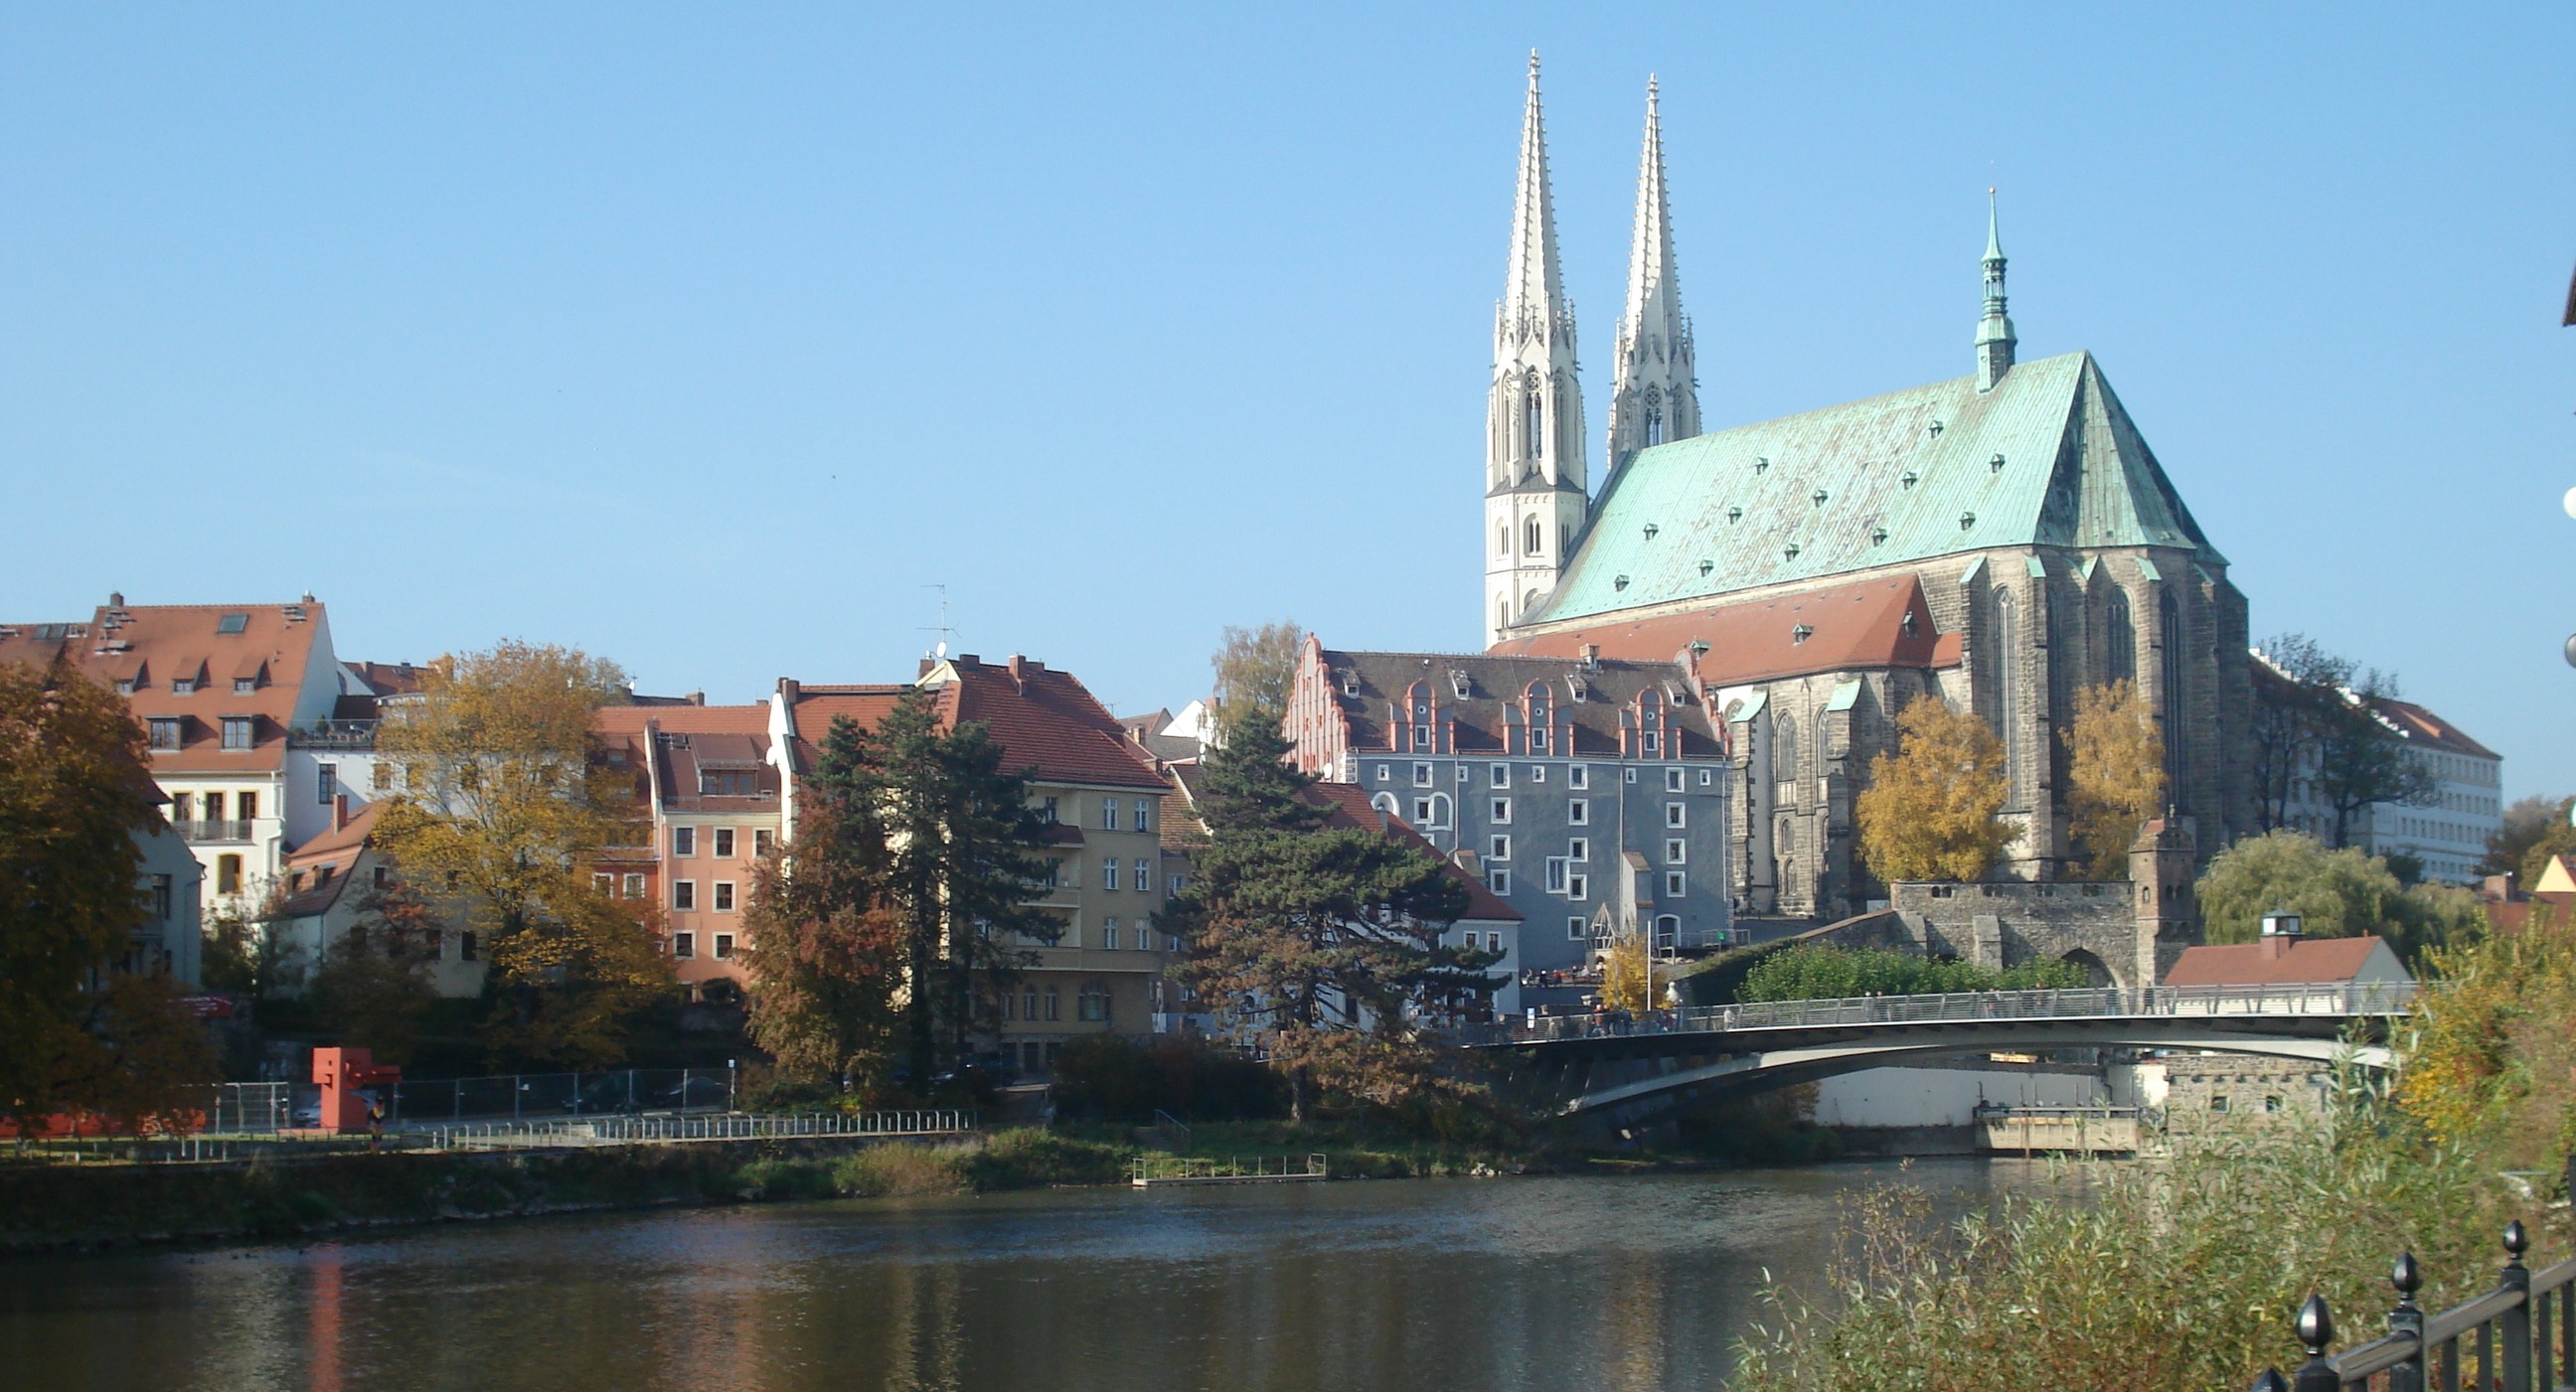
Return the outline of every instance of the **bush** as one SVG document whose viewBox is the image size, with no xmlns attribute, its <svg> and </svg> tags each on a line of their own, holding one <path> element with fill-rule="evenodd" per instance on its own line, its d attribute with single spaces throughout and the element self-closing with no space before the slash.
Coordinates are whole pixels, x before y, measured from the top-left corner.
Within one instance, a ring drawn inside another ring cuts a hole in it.
<svg viewBox="0 0 2576 1392">
<path fill-rule="evenodd" d="M 2083 967 L 2068 961 L 2036 961 L 2001 970 L 1959 961 L 1930 959 L 1894 951 L 1805 945 L 1774 953 L 1750 970 L 1736 994 L 1740 1001 L 1767 1001 L 1835 999 L 1869 995 L 1905 995 L 2084 987 L 2091 982 Z"/>
<path fill-rule="evenodd" d="M 1284 1080 L 1271 1068 L 1200 1040 L 1164 1037 L 1142 1045 L 1120 1037 L 1105 1034 L 1079 1037 L 1065 1044 L 1056 1062 L 1054 1098 L 1058 1114 L 1067 1118 L 1145 1124 L 1157 1109 L 1191 1121 L 1255 1119 L 1286 1115 L 1287 1095 Z"/>
</svg>

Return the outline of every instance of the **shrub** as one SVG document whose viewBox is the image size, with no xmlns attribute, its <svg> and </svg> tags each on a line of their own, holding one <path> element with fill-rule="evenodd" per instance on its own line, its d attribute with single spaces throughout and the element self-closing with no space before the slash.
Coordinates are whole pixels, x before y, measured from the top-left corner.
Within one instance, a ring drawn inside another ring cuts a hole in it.
<svg viewBox="0 0 2576 1392">
<path fill-rule="evenodd" d="M 1746 976 L 1736 995 L 1742 1001 L 1837 999 L 1866 995 L 1903 995 L 2083 987 L 2090 983 L 2086 971 L 2075 963 L 2055 960 L 2030 962 L 2000 970 L 1959 961 L 1930 959 L 1896 951 L 1804 945 L 1777 952 L 1761 960 Z"/>
<path fill-rule="evenodd" d="M 1080 1037 L 1065 1044 L 1056 1063 L 1054 1098 L 1058 1113 L 1066 1118 L 1147 1123 L 1158 1109 L 1192 1121 L 1255 1119 L 1285 1115 L 1287 1104 L 1286 1085 L 1275 1070 L 1199 1040 L 1166 1037 L 1144 1044 L 1105 1034 Z"/>
</svg>

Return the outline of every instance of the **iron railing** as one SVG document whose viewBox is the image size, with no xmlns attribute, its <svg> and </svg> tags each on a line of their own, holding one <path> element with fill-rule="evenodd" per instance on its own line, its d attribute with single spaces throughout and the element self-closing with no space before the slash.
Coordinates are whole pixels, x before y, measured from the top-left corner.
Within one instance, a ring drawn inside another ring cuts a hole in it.
<svg viewBox="0 0 2576 1392">
<path fill-rule="evenodd" d="M 656 1117 L 602 1117 L 538 1121 L 472 1123 L 424 1128 L 440 1150 L 559 1148 L 654 1143 L 819 1137 L 949 1135 L 971 1133 L 979 1123 L 973 1110 L 937 1109 L 857 1113 L 733 1114 Z"/>
<path fill-rule="evenodd" d="M 379 722 L 374 720 L 348 720 L 318 719 L 300 727 L 292 727 L 287 731 L 290 747 L 346 750 L 362 750 L 374 748 Z"/>
<path fill-rule="evenodd" d="M 1640 1015 L 1605 1013 L 1527 1017 L 1460 1029 L 1461 1043 L 1499 1045 L 1635 1036 L 1864 1025 L 1989 1021 L 2163 1018 L 2392 1016 L 2407 1013 L 2416 995 L 2414 982 L 2380 982 L 2005 991 L 1772 1002 L 1655 1011 Z"/>
<path fill-rule="evenodd" d="M 174 828 L 184 841 L 192 843 L 246 843 L 254 839 L 255 823 L 244 820 L 190 820 L 173 823 Z"/>
<path fill-rule="evenodd" d="M 2269 1367 L 2253 1381 L 2254 1392 L 2335 1392 L 2348 1388 L 2382 1388 L 2389 1392 L 2459 1392 L 2463 1387 L 2518 1392 L 2576 1386 L 2576 1257 L 2533 1272 L 2522 1262 L 2528 1239 L 2521 1221 L 2513 1221 L 2502 1235 L 2507 1258 L 2496 1288 L 2445 1311 L 2426 1313 L 2415 1301 L 2422 1279 L 2412 1252 L 2399 1256 L 2390 1275 L 2399 1300 L 2386 1318 L 2387 1334 L 2334 1355 L 2326 1353 L 2336 1336 L 2335 1321 L 2324 1297 L 2312 1294 L 2298 1312 L 2294 1328 L 2309 1358 L 2290 1379 Z"/>
<path fill-rule="evenodd" d="M 1134 1157 L 1130 1162 L 1130 1181 L 1135 1186 L 1188 1181 L 1315 1179 L 1329 1178 L 1328 1155 L 1318 1152 L 1299 1157 L 1291 1155 L 1215 1158 L 1154 1155 Z"/>
</svg>

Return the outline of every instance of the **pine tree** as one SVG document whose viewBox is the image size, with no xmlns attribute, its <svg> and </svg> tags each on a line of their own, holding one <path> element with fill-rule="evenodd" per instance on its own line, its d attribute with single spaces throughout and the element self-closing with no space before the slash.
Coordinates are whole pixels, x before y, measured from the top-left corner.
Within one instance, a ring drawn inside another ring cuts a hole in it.
<svg viewBox="0 0 2576 1392">
<path fill-rule="evenodd" d="M 1899 750 L 1894 756 L 1882 754 L 1872 761 L 1869 787 L 1857 798 L 1856 813 L 1863 855 L 1873 873 L 1886 882 L 1936 879 L 1966 881 L 1982 880 L 2011 839 L 2012 831 L 1998 820 L 2007 794 L 2001 742 L 1987 723 L 1970 713 L 1953 711 L 1941 698 L 1926 694 L 1906 705 L 1898 716 Z"/>
<path fill-rule="evenodd" d="M 1207 763 L 1199 811 L 1210 833 L 1191 886 L 1164 911 L 1162 926 L 1186 939 L 1189 956 L 1177 974 L 1239 1022 L 1268 1036 L 1274 1061 L 1289 1075 L 1292 1119 L 1303 1121 L 1319 1084 L 1382 1102 L 1395 1101 L 1423 1083 L 1431 1061 L 1414 1018 L 1490 991 L 1497 982 L 1484 973 L 1499 955 L 1447 945 L 1441 939 L 1466 907 L 1467 893 L 1439 859 L 1366 828 L 1329 826 L 1330 811 L 1304 795 L 1313 780 L 1291 768 L 1276 710 L 1257 706 L 1236 712 Z"/>
</svg>

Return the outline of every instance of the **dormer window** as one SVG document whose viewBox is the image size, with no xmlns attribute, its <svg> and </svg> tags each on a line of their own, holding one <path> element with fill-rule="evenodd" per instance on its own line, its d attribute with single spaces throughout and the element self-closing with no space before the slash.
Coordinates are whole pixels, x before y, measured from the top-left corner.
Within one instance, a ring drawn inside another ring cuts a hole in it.
<svg viewBox="0 0 2576 1392">
<path fill-rule="evenodd" d="M 1813 630 L 1809 625 L 1802 623 L 1793 626 L 1792 637 L 1793 644 L 1802 644 L 1812 636 Z"/>
<path fill-rule="evenodd" d="M 1552 698 L 1544 682 L 1531 682 L 1524 692 L 1524 704 L 1528 733 L 1528 752 L 1537 755 L 1552 754 Z"/>
<path fill-rule="evenodd" d="M 1465 700 L 1470 697 L 1472 689 L 1470 676 L 1462 670 L 1453 669 L 1450 674 L 1453 693 L 1456 699 Z"/>
<path fill-rule="evenodd" d="M 192 678 L 174 678 L 170 684 L 170 693 L 175 696 L 184 696 L 194 694 L 198 683 Z"/>
<path fill-rule="evenodd" d="M 1743 512 L 1740 506 L 1730 506 L 1726 514 L 1727 520 L 1731 525 L 1739 522 Z"/>
<path fill-rule="evenodd" d="M 1908 611 L 1901 617 L 1900 630 L 1902 635 L 1910 638 L 1916 636 L 1917 630 L 1917 620 L 1914 612 Z"/>
</svg>

